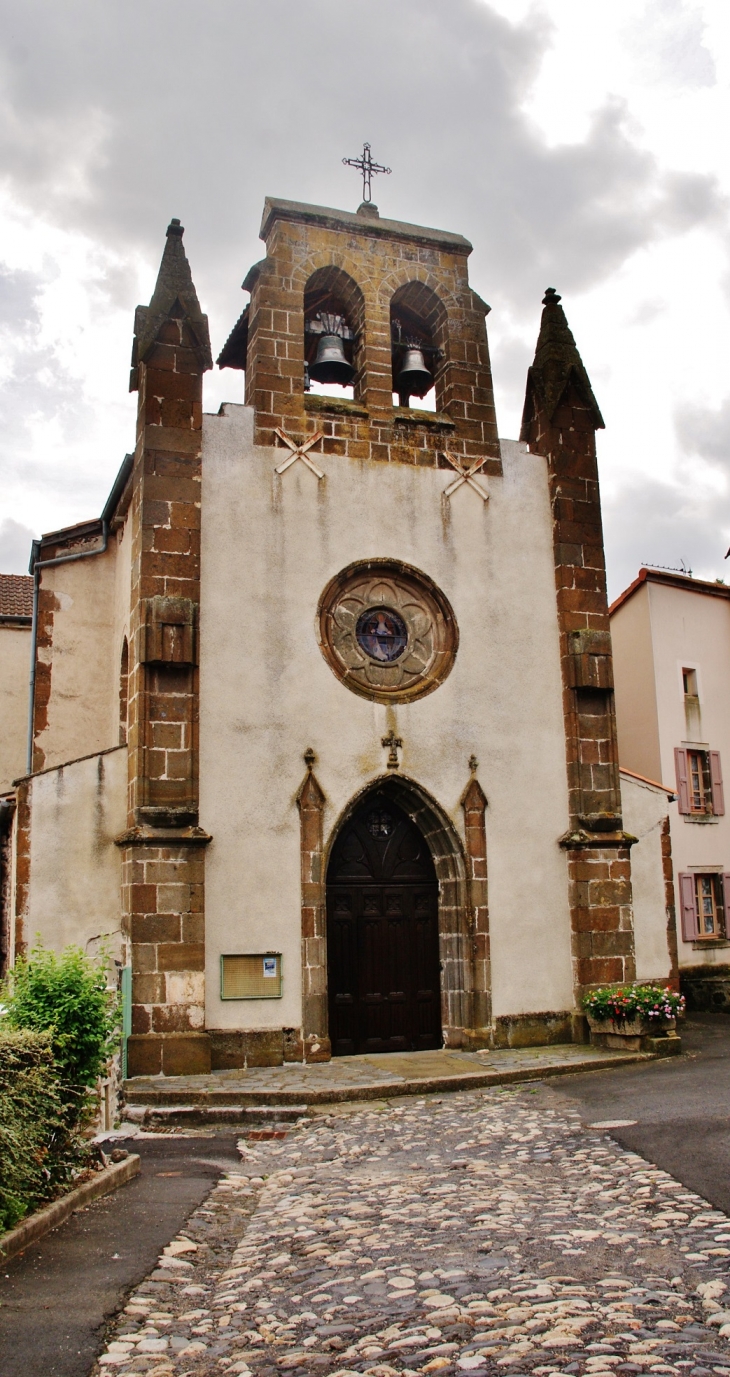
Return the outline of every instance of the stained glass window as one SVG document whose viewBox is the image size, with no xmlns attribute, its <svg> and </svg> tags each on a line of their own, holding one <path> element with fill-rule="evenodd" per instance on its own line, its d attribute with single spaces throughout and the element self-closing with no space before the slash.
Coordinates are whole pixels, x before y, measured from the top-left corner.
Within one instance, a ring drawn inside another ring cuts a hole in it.
<svg viewBox="0 0 730 1377">
<path fill-rule="evenodd" d="M 356 638 L 361 649 L 373 660 L 384 663 L 395 661 L 405 650 L 408 640 L 406 625 L 398 613 L 388 608 L 367 609 L 359 618 L 356 627 Z"/>
</svg>

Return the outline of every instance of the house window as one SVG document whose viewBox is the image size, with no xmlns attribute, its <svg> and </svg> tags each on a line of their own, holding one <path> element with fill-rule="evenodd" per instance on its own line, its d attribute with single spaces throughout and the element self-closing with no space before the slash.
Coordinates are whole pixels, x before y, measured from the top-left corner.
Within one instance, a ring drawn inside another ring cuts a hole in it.
<svg viewBox="0 0 730 1377">
<path fill-rule="evenodd" d="M 718 901 L 719 877 L 712 874 L 698 874 L 694 876 L 698 919 L 698 938 L 719 936 L 721 908 Z"/>
<path fill-rule="evenodd" d="M 687 740 L 692 741 L 700 740 L 702 734 L 701 723 L 700 702 L 698 692 L 698 678 L 696 669 L 686 667 L 681 670 L 684 696 L 684 703 Z"/>
<path fill-rule="evenodd" d="M 700 817 L 725 815 L 724 796 L 720 752 L 703 749 L 687 748 L 676 748 L 675 761 L 679 812 L 684 815 Z"/>
<path fill-rule="evenodd" d="M 682 671 L 683 681 L 683 687 L 685 696 L 698 697 L 697 682 L 697 674 L 695 669 L 684 668 Z"/>
<path fill-rule="evenodd" d="M 710 775 L 708 753 L 704 751 L 690 750 L 687 754 L 689 778 L 689 800 L 691 813 L 705 813 L 712 812 L 712 805 Z"/>
<path fill-rule="evenodd" d="M 730 929 L 729 917 L 730 899 L 730 874 L 710 873 L 679 874 L 679 881 L 682 931 L 683 941 L 690 942 L 725 939 Z"/>
</svg>

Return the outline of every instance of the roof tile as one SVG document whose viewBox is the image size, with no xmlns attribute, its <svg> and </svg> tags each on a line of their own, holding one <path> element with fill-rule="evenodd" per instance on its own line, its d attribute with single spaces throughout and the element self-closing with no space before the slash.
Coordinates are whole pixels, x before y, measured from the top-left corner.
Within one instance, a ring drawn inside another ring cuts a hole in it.
<svg viewBox="0 0 730 1377">
<path fill-rule="evenodd" d="M 0 574 L 0 616 L 11 617 L 31 617 L 33 601 L 33 577 L 28 575 Z"/>
</svg>

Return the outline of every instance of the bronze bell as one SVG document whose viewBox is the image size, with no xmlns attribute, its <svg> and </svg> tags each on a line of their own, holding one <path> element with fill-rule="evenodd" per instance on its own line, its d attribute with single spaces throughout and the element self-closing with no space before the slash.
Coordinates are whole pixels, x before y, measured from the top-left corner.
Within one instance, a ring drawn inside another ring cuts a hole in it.
<svg viewBox="0 0 730 1377">
<path fill-rule="evenodd" d="M 397 380 L 396 386 L 402 405 L 407 405 L 410 396 L 424 397 L 433 385 L 433 377 L 426 366 L 423 352 L 420 347 L 408 347 L 405 351 L 402 365 Z"/>
<path fill-rule="evenodd" d="M 335 334 L 323 334 L 319 340 L 316 357 L 309 369 L 310 377 L 320 383 L 331 384 L 350 385 L 355 375 L 355 369 L 346 358 L 342 336 Z"/>
</svg>

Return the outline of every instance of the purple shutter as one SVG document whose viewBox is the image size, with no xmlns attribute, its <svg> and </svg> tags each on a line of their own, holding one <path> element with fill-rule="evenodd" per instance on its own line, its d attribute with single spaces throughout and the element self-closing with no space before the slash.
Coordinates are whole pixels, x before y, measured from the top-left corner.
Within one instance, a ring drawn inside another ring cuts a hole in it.
<svg viewBox="0 0 730 1377">
<path fill-rule="evenodd" d="M 724 933 L 726 937 L 730 934 L 730 874 L 722 874 L 724 920 Z"/>
<path fill-rule="evenodd" d="M 698 936 L 698 919 L 696 901 L 695 880 L 693 874 L 680 873 L 678 877 L 679 883 L 682 935 L 683 941 L 690 942 L 696 940 Z"/>
<path fill-rule="evenodd" d="M 709 751 L 713 812 L 715 816 L 724 815 L 725 809 L 720 753 L 716 751 Z"/>
<path fill-rule="evenodd" d="M 691 810 L 689 788 L 687 750 L 675 747 L 675 764 L 678 798 L 678 811 L 682 814 L 689 814 Z"/>
</svg>

